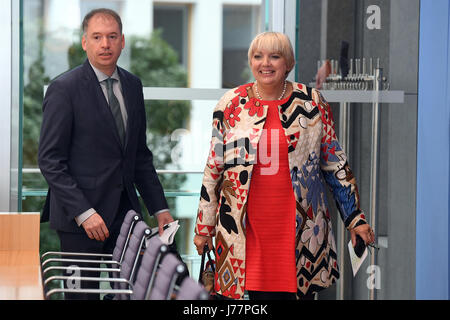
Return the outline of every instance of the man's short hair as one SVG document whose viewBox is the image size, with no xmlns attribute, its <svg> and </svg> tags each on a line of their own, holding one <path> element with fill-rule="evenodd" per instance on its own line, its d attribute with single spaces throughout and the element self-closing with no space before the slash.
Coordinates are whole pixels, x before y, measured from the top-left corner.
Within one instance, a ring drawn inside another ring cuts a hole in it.
<svg viewBox="0 0 450 320">
<path fill-rule="evenodd" d="M 120 32 L 121 35 L 122 33 L 122 22 L 120 17 L 114 10 L 105 8 L 100 8 L 92 10 L 84 17 L 82 24 L 82 27 L 83 33 L 86 33 L 90 19 L 94 16 L 98 14 L 102 15 L 106 15 L 110 16 L 115 19 L 118 24 Z"/>
</svg>

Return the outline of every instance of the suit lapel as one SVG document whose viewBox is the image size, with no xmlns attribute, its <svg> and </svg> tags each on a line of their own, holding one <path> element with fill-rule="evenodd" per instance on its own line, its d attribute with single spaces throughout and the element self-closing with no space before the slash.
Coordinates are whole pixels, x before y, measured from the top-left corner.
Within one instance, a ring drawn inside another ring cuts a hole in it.
<svg viewBox="0 0 450 320">
<path fill-rule="evenodd" d="M 85 80 L 84 85 L 85 89 L 88 94 L 87 96 L 94 97 L 93 103 L 98 110 L 100 114 L 100 119 L 103 119 L 105 124 L 109 129 L 116 142 L 121 146 L 121 144 L 119 136 L 111 110 L 108 104 L 94 71 L 91 67 L 87 59 L 84 64 L 85 73 Z"/>
</svg>

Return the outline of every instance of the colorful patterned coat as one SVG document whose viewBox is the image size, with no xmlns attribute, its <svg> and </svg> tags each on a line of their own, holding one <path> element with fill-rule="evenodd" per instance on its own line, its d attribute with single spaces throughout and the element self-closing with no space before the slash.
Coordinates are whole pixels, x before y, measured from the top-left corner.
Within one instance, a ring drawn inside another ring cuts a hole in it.
<svg viewBox="0 0 450 320">
<path fill-rule="evenodd" d="M 296 242 L 297 298 L 330 286 L 339 276 L 335 242 L 327 204 L 325 182 L 331 188 L 341 216 L 347 228 L 366 222 L 363 212 L 359 209 L 359 196 L 355 180 L 348 165 L 346 156 L 337 141 L 331 109 L 318 91 L 298 83 L 293 83 L 293 93 L 287 102 L 279 106 L 279 114 L 288 144 L 288 157 L 291 180 L 296 202 Z M 197 235 L 215 236 L 216 260 L 215 289 L 219 294 L 236 299 L 242 299 L 245 288 L 245 257 L 246 239 L 245 235 L 246 205 L 251 183 L 251 173 L 256 160 L 258 142 L 263 130 L 268 107 L 260 104 L 253 96 L 250 83 L 230 90 L 219 101 L 214 111 L 212 137 L 209 155 L 204 174 L 195 230 Z"/>
</svg>

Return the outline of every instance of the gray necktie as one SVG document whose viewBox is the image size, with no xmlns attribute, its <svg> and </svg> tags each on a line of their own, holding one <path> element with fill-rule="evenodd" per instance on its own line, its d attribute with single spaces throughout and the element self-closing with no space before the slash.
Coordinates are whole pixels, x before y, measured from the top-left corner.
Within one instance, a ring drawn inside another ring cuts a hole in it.
<svg viewBox="0 0 450 320">
<path fill-rule="evenodd" d="M 113 82 L 118 80 L 111 78 L 107 78 L 109 79 L 104 80 L 106 84 L 108 99 L 110 108 L 114 118 L 118 132 L 122 145 L 123 146 L 124 146 L 125 138 L 125 131 L 122 114 L 121 111 L 119 102 L 113 91 Z"/>
</svg>

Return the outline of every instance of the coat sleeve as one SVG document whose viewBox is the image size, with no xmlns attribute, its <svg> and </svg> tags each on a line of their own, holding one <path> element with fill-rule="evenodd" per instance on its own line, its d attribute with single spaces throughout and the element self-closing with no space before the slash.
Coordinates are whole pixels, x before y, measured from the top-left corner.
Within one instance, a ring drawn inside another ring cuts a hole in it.
<svg viewBox="0 0 450 320">
<path fill-rule="evenodd" d="M 47 90 L 43 104 L 43 114 L 40 135 L 38 154 L 38 163 L 41 171 L 49 186 L 52 195 L 62 207 L 62 212 L 52 214 L 64 214 L 69 222 L 79 215 L 92 207 L 82 192 L 78 187 L 76 182 L 72 176 L 69 169 L 68 163 L 70 155 L 70 146 L 72 139 L 72 128 L 73 114 L 71 101 L 67 90 L 62 83 L 56 81 L 51 83 Z"/>
<path fill-rule="evenodd" d="M 321 118 L 323 127 L 322 131 L 320 165 L 324 178 L 332 192 L 341 217 L 346 227 L 350 229 L 358 225 L 367 223 L 364 212 L 360 209 L 359 196 L 356 180 L 349 166 L 346 155 L 340 146 L 335 132 L 334 121 L 330 106 L 322 96 L 320 92 L 314 89 L 313 92 L 313 101 L 317 104 L 321 114 Z"/>
<path fill-rule="evenodd" d="M 206 236 L 215 236 L 216 216 L 217 208 L 219 204 L 219 197 L 221 185 L 223 179 L 224 167 L 224 143 L 225 129 L 223 119 L 224 114 L 223 111 L 229 99 L 226 93 L 218 103 L 213 113 L 212 134 L 209 152 L 202 182 L 199 206 L 197 213 L 195 232 L 196 234 Z"/>
</svg>

